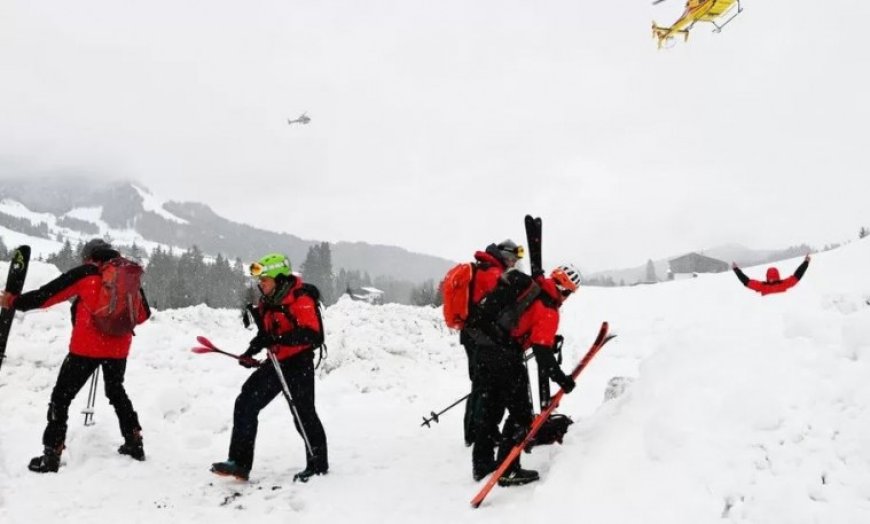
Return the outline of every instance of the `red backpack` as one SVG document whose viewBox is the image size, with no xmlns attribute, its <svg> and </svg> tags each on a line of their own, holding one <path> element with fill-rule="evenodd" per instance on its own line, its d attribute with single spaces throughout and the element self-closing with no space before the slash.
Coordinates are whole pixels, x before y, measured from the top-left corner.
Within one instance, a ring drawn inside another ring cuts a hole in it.
<svg viewBox="0 0 870 524">
<path fill-rule="evenodd" d="M 475 268 L 474 263 L 461 263 L 449 270 L 441 284 L 441 289 L 443 300 L 443 315 L 448 328 L 460 330 L 464 328 L 469 312 L 471 301 L 471 289 Z"/>
<path fill-rule="evenodd" d="M 116 257 L 100 265 L 100 272 L 102 280 L 102 286 L 98 294 L 97 305 L 92 314 L 94 325 L 102 332 L 111 336 L 120 336 L 134 333 L 135 326 L 139 324 L 139 313 L 143 308 L 140 291 L 143 268 L 139 264 L 122 257 Z"/>
</svg>

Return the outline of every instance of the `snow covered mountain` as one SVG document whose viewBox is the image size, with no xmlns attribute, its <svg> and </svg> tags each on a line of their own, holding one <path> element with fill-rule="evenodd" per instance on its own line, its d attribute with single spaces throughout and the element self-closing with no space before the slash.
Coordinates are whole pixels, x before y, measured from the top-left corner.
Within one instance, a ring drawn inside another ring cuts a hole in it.
<svg viewBox="0 0 870 524">
<path fill-rule="evenodd" d="M 182 250 L 194 245 L 211 255 L 222 254 L 231 258 L 240 257 L 244 260 L 254 260 L 266 252 L 282 250 L 294 261 L 303 262 L 310 246 L 320 242 L 285 233 L 271 232 L 231 221 L 218 215 L 205 204 L 192 202 L 174 202 L 150 193 L 148 189 L 138 183 L 98 181 L 85 175 L 75 176 L 65 175 L 0 180 L 0 235 L 8 245 L 27 243 L 33 246 L 35 257 L 58 251 L 62 244 L 57 238 L 69 238 L 74 241 L 98 235 L 108 235 L 115 241 L 129 245 L 134 242 L 150 251 L 156 246 L 173 246 Z M 369 273 L 373 277 L 382 275 L 417 283 L 429 279 L 440 279 L 453 262 L 442 258 L 411 252 L 395 246 L 374 245 L 363 242 L 339 242 L 330 245 L 335 271 L 341 268 Z"/>
<path fill-rule="evenodd" d="M 518 488 L 496 488 L 478 511 L 467 504 L 481 485 L 471 479 L 470 453 L 461 440 L 461 407 L 447 413 L 434 428 L 420 428 L 421 416 L 449 404 L 469 389 L 464 352 L 440 321 L 439 310 L 393 305 L 379 307 L 344 299 L 324 312 L 330 354 L 318 371 L 317 403 L 330 443 L 331 473 L 300 486 L 289 480 L 304 464 L 304 449 L 280 397 L 261 413 L 256 462 L 248 485 L 212 476 L 207 466 L 226 457 L 234 398 L 249 372 L 222 356 L 190 353 L 196 334 L 205 334 L 225 349 L 240 351 L 252 334 L 241 327 L 235 311 L 200 308 L 160 311 L 138 330 L 128 367 L 127 388 L 143 422 L 147 462 L 137 463 L 114 452 L 121 441 L 112 409 L 100 395 L 95 426 L 84 427 L 79 413 L 88 394 L 84 390 L 73 404 L 64 464 L 59 474 L 36 475 L 26 470 L 27 460 L 38 453 L 49 395 L 68 341 L 68 308 L 61 306 L 16 317 L 0 381 L 0 522 L 239 522 L 439 523 L 444 522 L 606 522 L 611 524 L 788 523 L 862 523 L 870 521 L 870 426 L 867 422 L 870 367 L 870 241 L 864 240 L 815 256 L 801 284 L 784 294 L 762 297 L 744 288 L 730 272 L 646 287 L 584 288 L 563 307 L 566 368 L 582 356 L 603 319 L 620 335 L 600 353 L 560 408 L 576 420 L 563 444 L 540 448 L 523 457 L 523 466 L 540 470 L 542 481 Z M 604 403 L 606 382 L 616 375 L 634 379 L 624 394 Z M 53 267 L 35 263 L 27 290 L 57 274 Z M 749 268 L 749 276 L 761 276 L 763 267 Z M 797 258 L 781 265 L 797 266 Z"/>
</svg>

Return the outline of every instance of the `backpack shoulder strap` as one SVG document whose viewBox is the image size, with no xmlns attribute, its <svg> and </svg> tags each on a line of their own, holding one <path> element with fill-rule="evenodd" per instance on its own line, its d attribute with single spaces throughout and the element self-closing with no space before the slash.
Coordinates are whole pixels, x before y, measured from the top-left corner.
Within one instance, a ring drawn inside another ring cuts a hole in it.
<svg viewBox="0 0 870 524">
<path fill-rule="evenodd" d="M 308 296 L 313 299 L 315 306 L 315 311 L 321 336 L 323 341 L 320 345 L 311 347 L 319 349 L 318 361 L 315 365 L 315 370 L 328 355 L 328 351 L 325 339 L 324 327 L 321 310 L 322 310 L 321 294 L 319 290 L 315 285 L 303 282 L 301 286 L 293 292 L 294 298 L 298 298 L 302 296 Z M 290 312 L 288 307 L 282 303 L 284 313 L 295 327 L 299 324 Z"/>
<path fill-rule="evenodd" d="M 307 283 L 302 283 L 302 285 L 298 288 L 293 291 L 294 298 L 298 298 L 302 296 L 308 296 L 312 298 L 317 304 L 319 307 L 321 300 L 321 294 L 319 290 L 315 285 Z"/>
<path fill-rule="evenodd" d="M 538 298 L 543 298 L 547 295 L 541 292 L 540 286 L 532 280 L 526 289 L 517 298 L 516 302 L 508 307 L 499 317 L 497 321 L 500 327 L 509 332 L 516 326 L 521 316 L 532 304 Z"/>
<path fill-rule="evenodd" d="M 474 304 L 473 298 L 475 286 L 476 282 L 477 272 L 480 266 L 478 262 L 470 262 L 471 272 L 471 277 L 469 282 L 468 303 L 468 311 L 470 312 Z"/>
</svg>

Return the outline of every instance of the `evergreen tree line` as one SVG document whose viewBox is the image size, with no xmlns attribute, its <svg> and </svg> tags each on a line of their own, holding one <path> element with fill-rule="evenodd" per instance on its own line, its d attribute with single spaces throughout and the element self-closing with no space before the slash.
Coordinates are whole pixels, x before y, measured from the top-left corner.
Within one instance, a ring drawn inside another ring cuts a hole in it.
<svg viewBox="0 0 870 524">
<path fill-rule="evenodd" d="M 20 232 L 29 235 L 42 238 L 50 238 L 48 224 L 44 222 L 40 222 L 34 226 L 29 219 L 15 216 L 0 212 L 0 225 L 14 231 Z"/>
<path fill-rule="evenodd" d="M 337 274 L 333 271 L 330 246 L 327 241 L 310 247 L 305 260 L 300 267 L 304 281 L 315 285 L 320 289 L 324 305 L 331 305 L 347 292 L 360 293 L 363 287 L 373 287 L 383 291 L 383 303 L 396 303 L 418 305 L 441 305 L 440 292 L 432 279 L 416 286 L 412 282 L 381 275 L 373 278 L 366 272 L 341 268 Z"/>
<path fill-rule="evenodd" d="M 212 261 L 207 261 L 201 250 L 195 246 L 180 254 L 158 247 L 148 257 L 145 250 L 136 244 L 128 246 L 112 243 L 124 256 L 147 266 L 142 282 L 150 302 L 157 309 L 176 308 L 202 304 L 212 307 L 234 308 L 257 299 L 256 283 L 247 276 L 247 266 L 239 259 L 232 261 L 220 254 Z M 418 305 L 441 305 L 440 290 L 432 279 L 419 285 L 385 276 L 371 277 L 367 271 L 341 269 L 334 274 L 329 243 L 325 242 L 310 247 L 305 260 L 298 267 L 291 261 L 293 269 L 301 273 L 304 281 L 319 287 L 324 305 L 333 305 L 347 290 L 357 295 L 365 287 L 377 288 L 383 292 L 383 302 L 388 302 Z M 59 251 L 46 257 L 45 261 L 55 265 L 63 272 L 81 264 L 82 241 L 75 246 L 66 239 Z M 0 238 L 0 255 L 5 256 L 4 247 Z"/>
<path fill-rule="evenodd" d="M 67 216 L 62 216 L 57 221 L 58 226 L 78 231 L 86 234 L 95 236 L 99 235 L 100 229 L 97 225 L 91 222 L 73 217 Z"/>
<path fill-rule="evenodd" d="M 220 253 L 213 261 L 207 262 L 201 250 L 196 245 L 178 255 L 171 251 L 156 247 L 148 258 L 144 249 L 134 243 L 129 246 L 114 244 L 123 256 L 141 264 L 148 259 L 142 285 L 146 292 L 150 304 L 157 309 L 176 308 L 202 304 L 217 308 L 234 308 L 242 305 L 247 294 L 248 280 L 244 275 L 242 262 L 237 258 L 233 264 Z M 81 264 L 80 253 L 84 243 L 80 242 L 74 247 L 67 239 L 58 252 L 48 256 L 44 261 L 56 265 L 60 271 L 66 271 Z"/>
<path fill-rule="evenodd" d="M 242 261 L 238 258 L 233 262 L 219 253 L 212 262 L 206 262 L 203 253 L 196 245 L 178 256 L 170 249 L 155 248 L 149 259 L 143 280 L 143 287 L 146 291 L 150 303 L 157 309 L 176 308 L 202 304 L 215 308 L 236 308 L 253 300 L 252 281 L 246 274 Z"/>
<path fill-rule="evenodd" d="M 429 279 L 418 286 L 413 287 L 411 293 L 411 304 L 419 306 L 441 306 L 443 303 L 443 299 L 440 282 L 436 283 L 433 279 Z"/>
</svg>

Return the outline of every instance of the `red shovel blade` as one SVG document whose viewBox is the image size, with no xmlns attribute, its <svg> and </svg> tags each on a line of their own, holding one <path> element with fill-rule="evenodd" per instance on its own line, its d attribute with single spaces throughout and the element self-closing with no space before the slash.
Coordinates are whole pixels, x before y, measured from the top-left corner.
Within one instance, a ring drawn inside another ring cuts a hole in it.
<svg viewBox="0 0 870 524">
<path fill-rule="evenodd" d="M 201 344 L 207 348 L 213 349 L 218 349 L 210 340 L 203 336 L 197 336 L 196 338 L 197 342 Z"/>
</svg>

